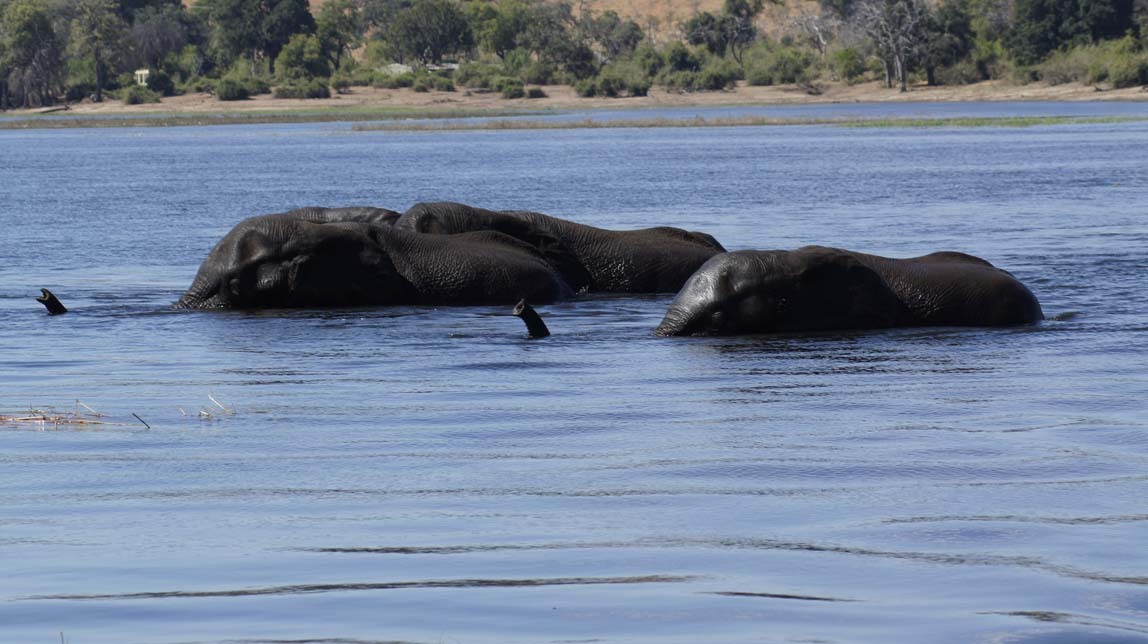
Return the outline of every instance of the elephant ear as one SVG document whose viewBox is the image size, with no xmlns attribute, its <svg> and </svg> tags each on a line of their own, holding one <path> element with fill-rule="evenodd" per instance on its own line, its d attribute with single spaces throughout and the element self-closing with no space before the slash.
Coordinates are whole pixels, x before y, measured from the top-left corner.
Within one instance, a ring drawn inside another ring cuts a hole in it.
<svg viewBox="0 0 1148 644">
<path fill-rule="evenodd" d="M 847 252 L 830 249 L 816 249 L 798 276 L 799 289 L 807 309 L 803 313 L 813 320 L 824 320 L 824 328 L 883 328 L 893 326 L 901 314 L 902 304 L 880 274 Z"/>
<path fill-rule="evenodd" d="M 248 229 L 241 234 L 232 245 L 232 252 L 231 269 L 227 274 L 226 290 L 233 296 L 242 296 L 245 289 L 254 286 L 250 282 L 256 279 L 261 265 L 272 259 L 276 252 L 276 245 L 271 238 L 258 229 Z"/>
</svg>

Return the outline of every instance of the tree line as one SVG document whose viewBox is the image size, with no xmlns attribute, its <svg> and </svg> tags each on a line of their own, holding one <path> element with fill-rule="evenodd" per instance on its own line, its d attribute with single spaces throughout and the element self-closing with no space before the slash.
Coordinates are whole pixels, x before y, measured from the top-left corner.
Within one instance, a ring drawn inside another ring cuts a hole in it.
<svg viewBox="0 0 1148 644">
<path fill-rule="evenodd" d="M 932 84 L 968 83 L 986 79 L 1106 82 L 1119 86 L 1148 83 L 1148 0 L 820 0 L 816 9 L 771 13 L 767 0 L 725 0 L 720 12 L 698 11 L 673 29 L 679 37 L 660 44 L 651 39 L 652 18 L 645 27 L 610 11 L 594 14 L 563 0 L 328 0 L 313 11 L 306 0 L 199 0 L 187 8 L 178 0 L 0 0 L 0 108 L 40 106 L 84 99 L 102 101 L 108 93 L 128 102 L 151 101 L 181 92 L 208 90 L 224 101 L 270 90 L 281 96 L 325 96 L 355 85 L 414 88 L 419 91 L 449 91 L 458 86 L 502 92 L 507 97 L 527 96 L 526 85 L 571 84 L 584 96 L 644 95 L 655 84 L 684 91 L 718 90 L 743 80 L 751 84 L 797 83 L 814 93 L 823 79 L 851 82 L 874 77 L 902 90 L 915 79 Z M 149 69 L 145 87 L 131 75 L 134 69 Z M 772 38 L 762 33 L 761 24 L 770 23 Z M 391 63 L 408 64 L 414 71 L 401 71 Z"/>
</svg>

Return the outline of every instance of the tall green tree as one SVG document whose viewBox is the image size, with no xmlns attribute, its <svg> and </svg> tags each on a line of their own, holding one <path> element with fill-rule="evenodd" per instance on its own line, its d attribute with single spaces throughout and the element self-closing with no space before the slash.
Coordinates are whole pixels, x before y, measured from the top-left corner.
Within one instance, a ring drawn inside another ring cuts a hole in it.
<svg viewBox="0 0 1148 644">
<path fill-rule="evenodd" d="M 924 41 L 921 47 L 921 63 L 925 70 L 928 85 L 937 85 L 935 72 L 938 67 L 951 65 L 966 57 L 971 52 L 974 42 L 974 34 L 967 0 L 944 0 L 926 17 Z"/>
<path fill-rule="evenodd" d="M 274 73 L 274 60 L 295 33 L 311 34 L 315 32 L 315 21 L 309 11 L 306 0 L 201 0 L 195 7 L 205 16 L 212 33 L 212 46 L 228 62 L 246 56 L 250 58 L 253 69 L 258 58 L 267 58 Z"/>
<path fill-rule="evenodd" d="M 1013 27 L 1005 39 L 1005 46 L 1014 59 L 1021 64 L 1035 64 L 1054 51 L 1064 47 L 1121 37 L 1127 31 L 1135 30 L 1137 25 L 1134 20 L 1134 0 L 1017 0 L 1014 8 Z"/>
<path fill-rule="evenodd" d="M 596 17 L 591 17 L 588 21 L 588 30 L 593 40 L 597 43 L 608 58 L 613 58 L 627 54 L 632 53 L 646 37 L 640 26 L 632 20 L 624 20 L 615 12 L 609 10 Z"/>
<path fill-rule="evenodd" d="M 314 78 L 323 78 L 330 76 L 331 70 L 328 57 L 324 53 L 322 44 L 316 35 L 295 34 L 281 51 L 276 61 L 276 67 L 280 77 L 289 80 L 308 80 Z"/>
<path fill-rule="evenodd" d="M 722 12 L 717 15 L 707 12 L 700 12 L 683 25 L 683 33 L 690 44 L 705 46 L 707 50 L 718 56 L 723 56 L 728 52 L 740 66 L 743 62 L 743 52 L 756 41 L 757 33 L 755 19 L 764 7 L 764 0 L 725 0 Z"/>
<path fill-rule="evenodd" d="M 134 54 L 136 64 L 152 68 L 158 68 L 166 57 L 181 51 L 192 39 L 191 29 L 186 11 L 179 5 L 150 6 L 137 12 L 129 33 L 129 43 Z"/>
<path fill-rule="evenodd" d="M 472 3 L 468 6 L 469 18 L 478 45 L 484 50 L 504 59 L 509 52 L 518 48 L 524 44 L 524 36 L 532 18 L 530 8 L 521 0 L 507 0 L 496 3 Z"/>
<path fill-rule="evenodd" d="M 314 34 L 316 29 L 315 21 L 309 9 L 307 0 L 263 0 L 262 5 L 261 36 L 260 47 L 269 60 L 271 74 L 274 74 L 274 61 L 294 34 Z"/>
<path fill-rule="evenodd" d="M 466 51 L 473 47 L 473 34 L 464 14 L 457 4 L 450 0 L 416 0 L 412 6 L 397 13 L 388 30 L 388 39 L 393 47 L 405 57 L 415 59 L 425 64 L 441 63 L 445 56 Z"/>
<path fill-rule="evenodd" d="M 4 8 L 0 21 L 0 41 L 6 51 L 4 58 L 8 71 L 8 81 L 5 91 L 22 106 L 29 107 L 35 104 L 46 105 L 53 102 L 62 85 L 64 42 L 54 27 L 52 17 L 47 7 L 37 0 L 14 0 Z"/>
<path fill-rule="evenodd" d="M 340 67 L 344 55 L 348 55 L 361 42 L 364 31 L 362 10 L 355 0 L 328 0 L 322 7 L 315 19 L 317 37 L 336 68 Z"/>
<path fill-rule="evenodd" d="M 71 26 L 71 47 L 81 57 L 91 57 L 93 67 L 96 102 L 102 101 L 104 88 L 107 81 L 109 63 L 122 51 L 126 40 L 127 26 L 119 14 L 116 0 L 76 0 L 75 13 Z"/>
</svg>

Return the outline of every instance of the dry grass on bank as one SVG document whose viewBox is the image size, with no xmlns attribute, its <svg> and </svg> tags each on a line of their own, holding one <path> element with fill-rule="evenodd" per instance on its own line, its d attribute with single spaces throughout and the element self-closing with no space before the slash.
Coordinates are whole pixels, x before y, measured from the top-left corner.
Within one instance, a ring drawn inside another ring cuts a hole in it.
<svg viewBox="0 0 1148 644">
<path fill-rule="evenodd" d="M 203 93 L 166 98 L 161 104 L 124 105 L 113 101 L 74 104 L 66 111 L 38 117 L 35 110 L 7 112 L 18 119 L 0 119 L 0 127 L 22 127 L 69 126 L 68 121 L 90 117 L 149 117 L 134 121 L 120 121 L 118 125 L 179 125 L 250 122 L 363 120 L 507 115 L 576 110 L 788 105 L 842 103 L 954 102 L 961 101 L 1148 101 L 1148 92 L 1141 88 L 1106 90 L 1078 83 L 1013 85 L 1002 81 L 987 81 L 971 85 L 931 87 L 917 84 L 907 92 L 886 89 L 876 82 L 851 85 L 829 82 L 819 83 L 820 94 L 814 95 L 795 85 L 765 87 L 740 85 L 729 91 L 683 93 L 654 87 L 646 97 L 622 98 L 580 98 L 570 86 L 545 86 L 545 99 L 504 99 L 496 93 L 467 91 L 418 93 L 409 89 L 353 88 L 349 93 L 325 99 L 276 99 L 264 94 L 247 101 L 223 102 Z M 148 122 L 157 116 L 172 116 L 173 122 Z"/>
</svg>

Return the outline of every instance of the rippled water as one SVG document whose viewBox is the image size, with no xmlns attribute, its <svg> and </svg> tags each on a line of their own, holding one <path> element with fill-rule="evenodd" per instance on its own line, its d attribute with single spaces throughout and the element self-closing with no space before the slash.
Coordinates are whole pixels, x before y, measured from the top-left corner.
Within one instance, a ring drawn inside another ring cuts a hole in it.
<svg viewBox="0 0 1148 644">
<path fill-rule="evenodd" d="M 0 423 L 0 641 L 17 643 L 336 642 L 741 642 L 745 641 L 1128 642 L 1148 640 L 1148 322 L 1144 314 L 1148 260 L 1148 122 L 1000 129 L 866 129 L 791 127 L 419 133 L 353 132 L 347 124 L 1 132 L 0 414 L 99 410 L 107 425 Z M 503 308 L 414 308 L 256 313 L 173 312 L 170 308 L 213 243 L 243 216 L 305 205 L 407 205 L 439 198 L 499 208 L 532 208 L 615 229 L 664 224 L 707 230 L 732 249 L 828 244 L 900 257 L 951 248 L 983 256 L 1028 282 L 1051 319 L 1031 329 L 922 329 L 725 339 L 665 339 L 650 335 L 672 296 L 590 298 L 540 308 L 555 335 L 535 342 Z M 53 289 L 73 312 L 50 319 L 33 299 L 41 286 Z M 1148 113 L 1148 105 L 1088 105 L 1089 113 Z M 1036 105 L 1031 113 L 1078 113 L 1082 106 Z M 948 116 L 961 107 L 887 107 Z"/>
</svg>

